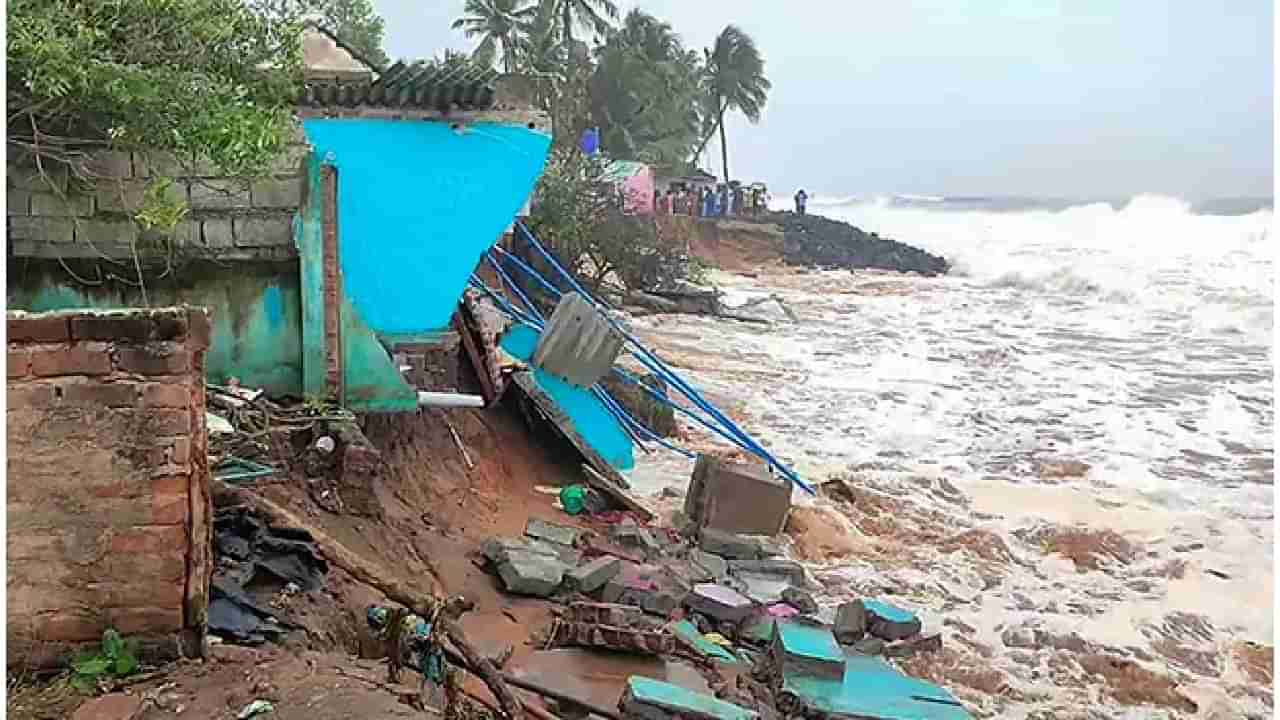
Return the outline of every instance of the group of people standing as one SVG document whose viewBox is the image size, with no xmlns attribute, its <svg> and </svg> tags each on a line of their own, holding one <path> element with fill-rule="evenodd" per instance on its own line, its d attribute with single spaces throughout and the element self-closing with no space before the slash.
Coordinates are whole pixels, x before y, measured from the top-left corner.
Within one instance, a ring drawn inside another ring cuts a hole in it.
<svg viewBox="0 0 1280 720">
<path fill-rule="evenodd" d="M 715 189 L 706 186 L 700 187 L 673 186 L 664 192 L 654 191 L 655 213 L 665 215 L 686 215 L 698 217 L 755 216 L 767 211 L 768 195 L 767 190 L 761 186 L 744 187 L 735 182 L 730 184 L 718 184 Z"/>
</svg>

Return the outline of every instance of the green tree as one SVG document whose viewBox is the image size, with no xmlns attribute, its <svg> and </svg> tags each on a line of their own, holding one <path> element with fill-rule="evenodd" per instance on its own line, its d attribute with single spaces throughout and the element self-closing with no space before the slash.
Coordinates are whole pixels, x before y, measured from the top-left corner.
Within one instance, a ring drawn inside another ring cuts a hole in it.
<svg viewBox="0 0 1280 720">
<path fill-rule="evenodd" d="M 265 172 L 292 132 L 292 104 L 301 75 L 300 16 L 297 6 L 272 6 L 241 0 L 12 0 L 8 5 L 7 90 L 9 147 L 31 154 L 43 172 L 51 164 L 67 165 L 78 178 L 92 179 L 91 152 L 106 146 L 166 151 L 185 157 L 203 156 L 228 175 L 253 175 Z"/>
<path fill-rule="evenodd" d="M 752 38 L 734 25 L 728 25 L 717 37 L 713 48 L 704 50 L 706 61 L 706 109 L 715 124 L 695 154 L 699 154 L 715 130 L 719 129 L 724 178 L 726 182 L 730 181 L 724 119 L 725 112 L 732 109 L 740 111 L 751 122 L 757 122 L 765 105 L 771 84 L 764 75 L 764 62 Z"/>
<path fill-rule="evenodd" d="M 452 29 L 461 29 L 468 38 L 481 37 L 474 55 L 479 62 L 491 65 L 497 53 L 501 52 L 503 71 L 510 73 L 515 71 L 519 59 L 524 36 L 530 29 L 538 10 L 537 4 L 527 4 L 526 0 L 466 0 L 464 15 L 452 23 Z"/>
<path fill-rule="evenodd" d="M 689 156 L 700 137 L 698 105 L 701 95 L 702 62 L 696 52 L 686 50 L 671 25 L 637 9 L 628 14 L 617 32 L 612 33 L 596 53 L 597 64 L 590 80 L 592 116 L 601 129 L 603 145 L 613 156 L 664 165 L 681 162 Z"/>
<path fill-rule="evenodd" d="M 587 54 L 583 45 L 576 45 L 573 36 L 573 27 L 577 25 L 598 36 L 607 34 L 611 27 L 611 21 L 616 20 L 619 14 L 617 6 L 612 0 L 541 0 L 542 3 L 549 5 L 559 24 L 560 35 L 563 41 L 564 60 L 567 65 L 574 65 Z"/>
<path fill-rule="evenodd" d="M 364 61 L 376 65 L 379 70 L 385 68 L 390 62 L 382 47 L 384 32 L 384 21 L 377 13 L 370 0 L 309 0 L 310 10 L 320 24 L 338 36 L 346 44 L 358 52 Z"/>
</svg>

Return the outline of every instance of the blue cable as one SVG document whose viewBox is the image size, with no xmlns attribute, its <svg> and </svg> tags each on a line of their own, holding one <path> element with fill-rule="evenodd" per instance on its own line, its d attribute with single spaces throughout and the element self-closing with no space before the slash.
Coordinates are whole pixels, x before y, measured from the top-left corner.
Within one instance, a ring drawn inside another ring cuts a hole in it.
<svg viewBox="0 0 1280 720">
<path fill-rule="evenodd" d="M 562 296 L 562 292 L 548 281 L 538 272 L 518 257 L 498 245 L 494 245 L 494 249 L 498 250 L 503 256 L 510 259 L 514 262 L 543 287 L 549 291 L 558 299 Z"/>
<path fill-rule="evenodd" d="M 486 258 L 494 268 L 499 275 L 502 282 L 511 287 L 517 296 L 531 312 L 540 322 L 545 323 L 545 320 L 537 308 L 519 287 L 509 276 L 501 266 L 491 252 L 486 252 Z"/>
</svg>

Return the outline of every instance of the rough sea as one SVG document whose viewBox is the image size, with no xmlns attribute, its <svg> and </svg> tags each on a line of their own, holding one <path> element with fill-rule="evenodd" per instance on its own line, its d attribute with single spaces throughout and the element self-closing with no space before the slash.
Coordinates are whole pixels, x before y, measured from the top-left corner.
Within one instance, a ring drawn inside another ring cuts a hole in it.
<svg viewBox="0 0 1280 720">
<path fill-rule="evenodd" d="M 797 318 L 792 322 L 773 299 L 750 308 L 773 321 L 769 326 L 691 316 L 635 317 L 632 328 L 784 461 L 813 483 L 844 476 L 855 491 L 842 499 L 795 494 L 797 521 L 806 528 L 824 527 L 835 540 L 821 547 L 793 547 L 824 587 L 824 605 L 852 596 L 881 596 L 922 614 L 928 632 L 943 632 L 945 651 L 914 670 L 935 675 L 981 717 L 1270 717 L 1271 683 L 1260 680 L 1255 643 L 1273 643 L 1273 348 L 1275 247 L 1270 206 L 1193 207 L 1172 197 L 1142 196 L 1125 201 L 1043 203 L 986 198 L 812 198 L 808 209 L 947 257 L 952 273 L 933 279 L 878 272 L 762 270 L 757 277 L 714 272 L 730 306 L 776 296 Z M 640 489 L 683 484 L 689 464 L 669 452 L 644 457 L 635 475 Z M 687 445 L 715 448 L 708 435 L 690 429 Z"/>
</svg>

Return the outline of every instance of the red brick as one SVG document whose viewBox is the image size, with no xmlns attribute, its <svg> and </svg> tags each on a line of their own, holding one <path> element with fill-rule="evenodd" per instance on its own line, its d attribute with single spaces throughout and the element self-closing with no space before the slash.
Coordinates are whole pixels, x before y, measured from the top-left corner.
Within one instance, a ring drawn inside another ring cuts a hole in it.
<svg viewBox="0 0 1280 720">
<path fill-rule="evenodd" d="M 86 589 L 97 596 L 94 601 L 97 607 L 181 607 L 185 594 L 185 581 L 153 581 L 143 578 L 88 583 Z"/>
<path fill-rule="evenodd" d="M 136 402 L 138 392 L 136 384 L 128 382 L 115 382 L 105 383 L 93 380 L 82 382 L 67 382 L 60 385 L 64 402 L 75 405 L 94 405 L 112 407 L 132 407 Z"/>
<path fill-rule="evenodd" d="M 40 640 L 58 642 L 71 642 L 99 640 L 107 627 L 104 618 L 87 614 L 68 612 L 56 612 L 40 616 L 36 622 L 36 635 Z"/>
<path fill-rule="evenodd" d="M 191 394 L 188 388 L 182 385 L 165 383 L 149 383 L 144 386 L 143 393 L 143 401 L 146 406 L 151 407 L 178 408 L 189 408 L 191 404 Z"/>
<path fill-rule="evenodd" d="M 71 346 L 37 348 L 32 351 L 32 370 L 38 376 L 95 375 L 104 375 L 111 372 L 111 363 L 105 347 L 94 344 L 76 344 Z"/>
<path fill-rule="evenodd" d="M 119 368 L 127 372 L 150 375 L 169 375 L 187 373 L 191 366 L 191 353 L 184 348 L 170 343 L 156 343 L 145 346 L 137 347 L 118 348 L 116 352 L 116 363 Z"/>
<path fill-rule="evenodd" d="M 188 308 L 188 347 L 194 350 L 202 350 L 210 347 L 211 339 L 211 315 L 209 311 L 196 308 Z"/>
<path fill-rule="evenodd" d="M 113 553 L 136 553 L 159 554 L 174 551 L 182 552 L 185 548 L 187 535 L 184 528 L 168 526 L 142 526 L 117 531 L 112 535 L 110 548 Z"/>
<path fill-rule="evenodd" d="M 184 476 L 165 476 L 152 480 L 152 522 L 158 525 L 181 525 L 186 522 L 189 512 L 188 478 Z"/>
<path fill-rule="evenodd" d="M 10 315 L 7 320 L 7 341 L 12 342 L 60 343 L 70 340 L 69 319 L 66 315 L 42 315 L 16 318 Z"/>
<path fill-rule="evenodd" d="M 70 323 L 72 339 L 80 340 L 120 341 L 141 343 L 147 341 L 152 337 L 153 325 L 151 318 L 144 312 L 123 314 L 88 314 L 72 317 Z"/>
<path fill-rule="evenodd" d="M 149 580 L 178 582 L 183 580 L 187 574 L 185 545 L 172 551 L 161 554 L 131 553 L 117 553 L 108 555 L 106 565 L 108 576 L 120 578 L 145 578 Z M 183 526 L 164 526 L 165 529 L 181 530 Z"/>
<path fill-rule="evenodd" d="M 184 466 L 188 464 L 190 460 L 190 453 L 191 443 L 189 437 L 180 437 L 174 439 L 170 456 L 170 461 L 175 464 L 180 466 Z"/>
<path fill-rule="evenodd" d="M 188 435 L 191 431 L 192 425 L 192 412 L 188 409 L 158 409 L 147 412 L 148 426 L 156 436 Z"/>
<path fill-rule="evenodd" d="M 55 388 L 50 384 L 35 383 L 31 384 L 23 384 L 7 387 L 6 404 L 9 409 L 22 408 L 40 408 L 52 406 L 56 401 Z"/>
<path fill-rule="evenodd" d="M 112 626 L 122 635 L 145 634 L 156 634 L 181 630 L 183 625 L 183 612 L 180 606 L 169 608 L 112 608 L 107 611 L 108 619 Z"/>
<path fill-rule="evenodd" d="M 155 311 L 152 313 L 153 335 L 154 339 L 164 341 L 175 341 L 183 339 L 188 333 L 188 314 L 184 309 Z"/>
<path fill-rule="evenodd" d="M 7 377 L 11 379 L 24 377 L 31 372 L 31 355 L 30 350 L 23 348 L 15 348 L 11 347 L 8 349 L 7 370 Z"/>
</svg>

